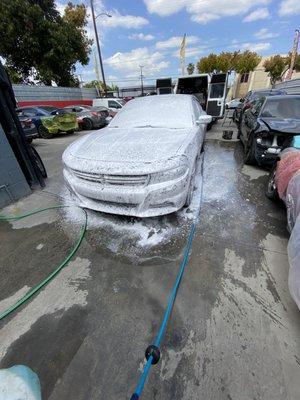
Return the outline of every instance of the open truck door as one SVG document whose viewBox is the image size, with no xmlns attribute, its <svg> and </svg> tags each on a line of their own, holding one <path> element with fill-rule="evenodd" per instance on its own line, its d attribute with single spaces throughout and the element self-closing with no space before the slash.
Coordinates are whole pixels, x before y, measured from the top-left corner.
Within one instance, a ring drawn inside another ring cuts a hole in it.
<svg viewBox="0 0 300 400">
<path fill-rule="evenodd" d="M 207 107 L 206 108 L 207 114 L 215 118 L 222 118 L 224 114 L 225 108 L 225 101 L 227 93 L 227 73 L 220 73 L 218 74 L 214 74 L 211 76 L 211 80 L 209 84 L 207 103 Z"/>
<path fill-rule="evenodd" d="M 157 79 L 156 82 L 156 90 L 158 95 L 167 94 L 171 94 L 172 92 L 172 79 L 170 78 L 167 78 L 163 79 Z"/>
</svg>

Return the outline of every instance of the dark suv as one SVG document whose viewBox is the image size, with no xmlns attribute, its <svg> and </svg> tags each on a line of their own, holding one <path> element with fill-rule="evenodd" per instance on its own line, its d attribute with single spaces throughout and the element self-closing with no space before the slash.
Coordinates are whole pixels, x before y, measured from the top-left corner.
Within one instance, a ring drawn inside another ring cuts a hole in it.
<svg viewBox="0 0 300 400">
<path fill-rule="evenodd" d="M 242 115 L 244 111 L 251 107 L 253 101 L 254 101 L 259 98 L 264 97 L 276 95 L 282 95 L 286 94 L 286 92 L 282 90 L 272 89 L 265 89 L 263 90 L 252 90 L 247 93 L 245 97 L 240 99 L 240 102 L 237 106 L 235 110 L 233 115 L 233 119 L 236 123 L 238 127 L 239 134 L 240 136 L 240 126 L 242 119 Z"/>
<path fill-rule="evenodd" d="M 277 96 L 260 97 L 251 103 L 251 107 L 244 111 L 242 115 L 240 139 L 244 147 L 244 162 L 247 164 L 254 164 L 263 165 L 271 167 L 276 163 L 278 156 L 283 149 L 290 147 L 294 136 L 300 135 L 300 95 L 283 95 Z"/>
</svg>

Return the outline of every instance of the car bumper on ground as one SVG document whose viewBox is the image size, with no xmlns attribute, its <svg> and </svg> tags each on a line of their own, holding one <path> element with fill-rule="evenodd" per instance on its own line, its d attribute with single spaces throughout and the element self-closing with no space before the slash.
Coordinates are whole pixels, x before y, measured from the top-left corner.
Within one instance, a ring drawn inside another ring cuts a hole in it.
<svg viewBox="0 0 300 400">
<path fill-rule="evenodd" d="M 100 183 L 93 182 L 76 177 L 70 170 L 65 168 L 63 174 L 68 187 L 72 193 L 76 196 L 80 206 L 98 211 L 115 214 L 142 217 L 150 217 L 163 215 L 172 213 L 182 208 L 186 200 L 189 188 L 189 171 L 179 178 L 165 182 L 142 185 L 143 186 L 119 185 L 104 185 Z"/>
</svg>

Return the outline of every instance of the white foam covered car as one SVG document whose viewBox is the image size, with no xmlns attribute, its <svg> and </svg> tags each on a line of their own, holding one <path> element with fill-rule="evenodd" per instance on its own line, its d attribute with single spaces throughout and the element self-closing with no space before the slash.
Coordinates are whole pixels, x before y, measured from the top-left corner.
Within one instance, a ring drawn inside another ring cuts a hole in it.
<svg viewBox="0 0 300 400">
<path fill-rule="evenodd" d="M 138 98 L 127 103 L 106 128 L 96 131 L 81 138 L 70 145 L 63 153 L 64 177 L 68 187 L 76 196 L 80 206 L 109 213 L 142 217 L 158 216 L 174 212 L 190 203 L 194 185 L 194 177 L 197 159 L 202 147 L 207 124 L 211 122 L 211 118 L 202 109 L 198 101 L 194 96 L 186 95 L 166 95 Z"/>
</svg>

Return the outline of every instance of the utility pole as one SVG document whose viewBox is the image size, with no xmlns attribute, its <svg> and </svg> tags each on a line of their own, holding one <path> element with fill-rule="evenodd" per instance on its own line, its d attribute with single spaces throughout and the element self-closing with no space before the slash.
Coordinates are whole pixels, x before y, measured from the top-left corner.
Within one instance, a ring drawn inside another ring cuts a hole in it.
<svg viewBox="0 0 300 400">
<path fill-rule="evenodd" d="M 285 80 L 290 80 L 292 77 L 292 75 L 294 67 L 297 54 L 299 39 L 299 34 L 300 34 L 298 29 L 295 30 L 294 42 L 292 51 L 291 55 L 291 59 L 289 69 Z"/>
<path fill-rule="evenodd" d="M 105 95 L 107 98 L 107 90 L 105 78 L 104 69 L 102 59 L 100 46 L 97 28 L 96 25 L 96 19 L 101 15 L 106 15 L 109 17 L 111 17 L 111 15 L 107 13 L 102 13 L 96 16 L 95 16 L 93 0 L 90 0 L 91 6 L 92 16 L 94 29 L 96 42 L 98 53 L 100 64 L 102 76 L 103 84 Z"/>
<path fill-rule="evenodd" d="M 142 97 L 144 95 L 143 80 L 143 75 L 142 71 L 143 73 L 143 67 L 145 67 L 141 65 L 139 66 L 141 71 L 140 75 L 141 83 L 141 93 Z"/>
</svg>

